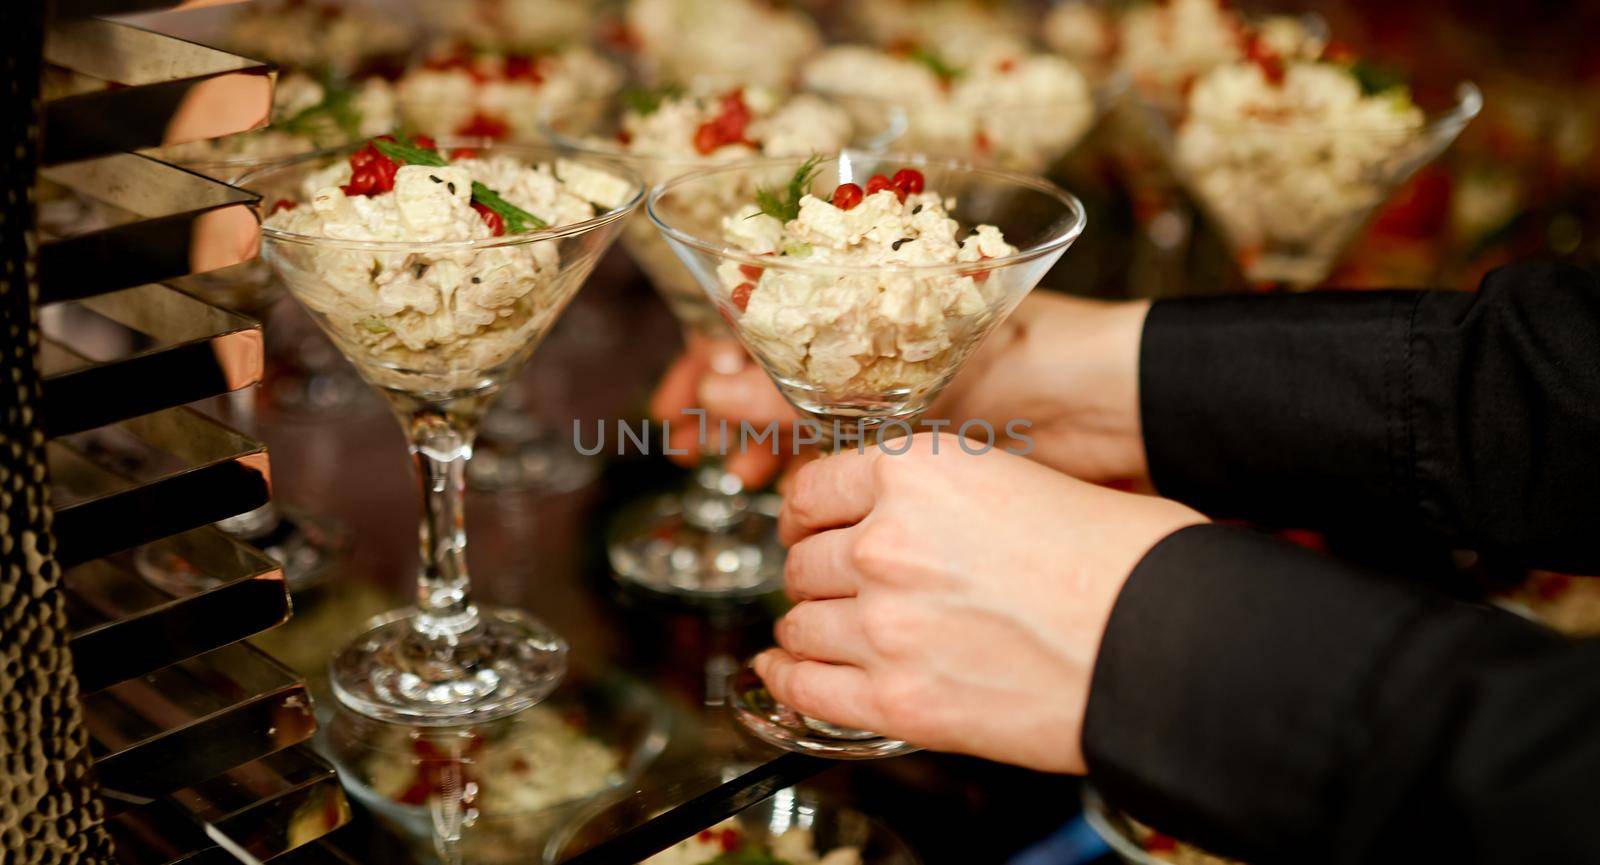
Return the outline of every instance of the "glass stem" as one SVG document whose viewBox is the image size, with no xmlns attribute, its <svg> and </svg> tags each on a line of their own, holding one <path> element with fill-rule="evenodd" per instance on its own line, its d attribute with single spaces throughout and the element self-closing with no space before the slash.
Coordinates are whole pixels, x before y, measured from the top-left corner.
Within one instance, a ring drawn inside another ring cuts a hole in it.
<svg viewBox="0 0 1600 865">
<path fill-rule="evenodd" d="M 408 436 L 421 487 L 422 509 L 419 530 L 421 561 L 418 579 L 416 630 L 429 638 L 450 640 L 478 626 L 478 612 L 470 597 L 470 580 L 465 557 L 465 472 L 475 433 L 475 420 L 427 406 L 411 411 L 406 419 Z"/>
<path fill-rule="evenodd" d="M 723 458 L 715 456 L 706 456 L 695 469 L 692 483 L 683 495 L 685 520 L 703 530 L 714 531 L 726 528 L 739 521 L 749 508 L 749 499 L 745 494 L 742 481 L 735 475 L 725 470 Z"/>
</svg>

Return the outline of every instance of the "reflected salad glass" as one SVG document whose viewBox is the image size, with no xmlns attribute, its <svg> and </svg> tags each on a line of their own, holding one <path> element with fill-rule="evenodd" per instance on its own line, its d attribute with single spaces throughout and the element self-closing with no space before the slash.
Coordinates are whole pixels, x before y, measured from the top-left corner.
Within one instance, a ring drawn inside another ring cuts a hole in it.
<svg viewBox="0 0 1600 865">
<path fill-rule="evenodd" d="M 613 110 L 610 121 L 599 131 L 552 125 L 549 133 L 559 145 L 594 156 L 622 160 L 654 185 L 694 170 L 758 156 L 802 156 L 858 143 L 875 150 L 897 136 L 903 127 L 893 113 L 850 115 L 813 95 L 786 96 L 765 88 L 745 87 L 726 91 L 690 92 L 675 88 L 629 91 Z M 618 577 L 648 590 L 683 598 L 727 600 L 753 597 L 775 590 L 782 576 L 783 552 L 775 537 L 776 498 L 747 492 L 737 476 L 724 470 L 721 459 L 708 454 L 683 491 L 636 502 L 619 514 L 608 536 L 608 555 Z M 687 343 L 732 341 L 722 316 L 650 223 L 640 215 L 623 227 L 622 243 L 678 319 Z M 755 188 L 735 177 L 717 187 L 704 189 L 701 200 L 675 200 L 676 219 L 712 231 L 723 214 L 755 194 Z M 674 422 L 695 424 L 691 416 Z"/>
<path fill-rule="evenodd" d="M 331 684 L 340 701 L 368 717 L 422 724 L 466 724 L 503 717 L 536 704 L 560 682 L 566 662 L 567 643 L 536 618 L 520 610 L 481 607 L 473 601 L 466 563 L 463 497 L 465 470 L 481 415 L 505 383 L 522 367 L 643 196 L 643 181 L 623 165 L 536 148 L 457 141 L 435 149 L 432 141 L 375 140 L 359 147 L 319 153 L 241 178 L 240 185 L 262 194 L 272 212 L 262 224 L 262 256 L 365 379 L 387 399 L 405 429 L 416 465 L 423 499 L 417 607 L 393 612 L 335 656 L 330 665 Z"/>
<path fill-rule="evenodd" d="M 1079 200 L 1045 180 L 1026 174 L 921 156 L 887 155 L 848 150 L 829 158 L 759 160 L 689 173 L 654 189 L 648 203 L 649 216 L 743 344 L 792 403 L 831 447 L 880 445 L 892 453 L 891 438 L 905 435 L 982 341 L 1015 307 L 1083 231 L 1086 215 Z M 748 665 L 735 679 L 731 701 L 741 721 L 760 737 L 783 748 L 845 758 L 888 756 L 914 749 L 907 743 L 807 718 L 775 702 Z M 725 211 L 715 223 L 681 218 L 685 206 L 731 184 L 763 193 Z"/>
</svg>

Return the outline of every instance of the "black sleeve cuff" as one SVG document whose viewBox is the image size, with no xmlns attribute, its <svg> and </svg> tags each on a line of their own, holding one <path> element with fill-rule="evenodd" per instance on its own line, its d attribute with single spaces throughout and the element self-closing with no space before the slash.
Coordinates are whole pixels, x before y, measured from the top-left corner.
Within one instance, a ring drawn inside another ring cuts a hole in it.
<svg viewBox="0 0 1600 865">
<path fill-rule="evenodd" d="M 1555 637 L 1508 614 L 1450 601 L 1248 530 L 1209 525 L 1185 528 L 1159 543 L 1136 567 L 1115 606 L 1097 658 L 1082 739 L 1092 778 L 1109 801 L 1164 830 L 1228 855 L 1255 861 L 1373 861 L 1370 847 L 1424 778 L 1440 737 L 1462 710 L 1462 693 L 1450 685 L 1484 658 L 1547 646 Z"/>
<path fill-rule="evenodd" d="M 1413 517 L 1414 491 L 1404 488 L 1408 448 L 1402 375 L 1410 318 L 1422 292 L 1328 292 L 1309 295 L 1200 298 L 1157 302 L 1148 315 L 1141 344 L 1140 377 L 1141 416 L 1151 475 L 1158 491 L 1218 517 L 1242 517 L 1278 526 L 1333 528 L 1357 507 L 1365 520 L 1386 518 L 1374 510 L 1392 506 Z"/>
</svg>

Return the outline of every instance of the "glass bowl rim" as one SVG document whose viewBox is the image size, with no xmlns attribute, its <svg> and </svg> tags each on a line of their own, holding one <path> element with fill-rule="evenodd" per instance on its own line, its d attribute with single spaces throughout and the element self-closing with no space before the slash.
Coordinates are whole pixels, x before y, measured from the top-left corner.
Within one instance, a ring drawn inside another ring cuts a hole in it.
<svg viewBox="0 0 1600 865">
<path fill-rule="evenodd" d="M 675 188 L 720 173 L 729 173 L 804 163 L 803 157 L 773 157 L 732 162 L 692 171 L 657 185 L 651 192 L 645 208 L 652 222 L 667 238 L 716 257 L 772 270 L 806 273 L 873 274 L 899 274 L 920 277 L 950 274 L 965 275 L 988 272 L 1023 263 L 1066 249 L 1079 237 L 1087 224 L 1087 212 L 1080 199 L 1045 178 L 1006 169 L 978 165 L 962 160 L 909 153 L 879 152 L 845 149 L 817 163 L 823 165 L 857 157 L 919 168 L 937 168 L 978 175 L 1024 187 L 1056 199 L 1072 216 L 1068 224 L 1048 237 L 1007 256 L 966 262 L 914 265 L 903 264 L 814 264 L 798 258 L 757 255 L 723 243 L 709 241 L 668 223 L 658 211 L 657 203 Z"/>
<path fill-rule="evenodd" d="M 585 154 L 574 160 L 590 167 L 599 167 L 618 174 L 632 186 L 632 193 L 625 202 L 587 220 L 527 232 L 473 240 L 423 241 L 389 241 L 334 238 L 290 232 L 262 225 L 260 229 L 263 238 L 275 242 L 346 250 L 399 252 L 406 251 L 451 252 L 509 247 L 579 235 L 626 217 L 641 205 L 650 187 L 633 169 L 619 161 Z M 528 163 L 539 162 L 553 163 L 559 158 L 572 158 L 569 151 L 545 145 L 494 142 L 480 139 L 441 139 L 436 142 L 440 148 L 464 147 L 522 155 L 538 154 L 549 158 L 523 160 Z M 232 184 L 248 190 L 250 184 L 274 173 L 299 167 L 303 164 L 350 152 L 366 145 L 364 141 L 319 150 L 271 163 L 241 176 Z"/>
<path fill-rule="evenodd" d="M 1400 128 L 1345 124 L 1336 127 L 1324 122 L 1297 122 L 1287 123 L 1256 119 L 1221 118 L 1203 114 L 1187 113 L 1171 125 L 1174 132 L 1191 122 L 1198 121 L 1210 128 L 1282 135 L 1300 136 L 1325 135 L 1330 133 L 1367 135 L 1377 138 L 1406 138 L 1414 135 L 1425 139 L 1443 131 L 1463 128 L 1481 113 L 1484 103 L 1483 93 L 1475 83 L 1469 80 L 1461 80 L 1454 87 L 1454 103 L 1446 107 L 1438 107 L 1431 111 L 1424 110 L 1424 122 L 1419 128 Z M 1149 108 L 1164 117 L 1169 117 L 1170 111 L 1151 104 Z"/>
<path fill-rule="evenodd" d="M 1153 856 L 1115 825 L 1115 821 L 1121 818 L 1115 814 L 1092 784 L 1084 782 L 1081 793 L 1084 820 L 1091 828 L 1119 857 L 1139 865 L 1172 865 L 1169 861 Z"/>
</svg>

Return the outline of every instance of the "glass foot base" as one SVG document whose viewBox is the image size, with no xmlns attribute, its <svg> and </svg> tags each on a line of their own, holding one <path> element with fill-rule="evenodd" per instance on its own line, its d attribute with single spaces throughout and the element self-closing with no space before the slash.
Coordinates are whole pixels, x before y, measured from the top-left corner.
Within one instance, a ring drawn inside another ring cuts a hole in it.
<svg viewBox="0 0 1600 865">
<path fill-rule="evenodd" d="M 413 627 L 413 610 L 397 610 L 378 618 L 371 629 L 340 651 L 329 664 L 331 685 L 339 701 L 354 712 L 379 720 L 428 726 L 476 724 L 510 716 L 542 701 L 559 685 L 567 669 L 568 643 L 539 620 L 523 611 L 507 608 L 479 608 L 480 627 L 456 638 L 453 644 L 425 639 Z"/>
<path fill-rule="evenodd" d="M 338 526 L 316 516 L 276 510 L 270 506 L 218 523 L 217 527 L 258 548 L 282 566 L 285 584 L 291 593 L 320 584 L 330 576 L 344 547 L 343 532 Z M 181 595 L 215 586 L 215 580 L 172 551 L 146 545 L 134 554 L 136 571 L 147 581 L 172 593 Z"/>
<path fill-rule="evenodd" d="M 610 562 L 619 580 L 658 593 L 693 599 L 726 599 L 755 597 L 781 588 L 785 553 L 776 536 L 776 517 L 782 502 L 774 495 L 751 496 L 749 508 L 726 527 L 715 531 L 696 527 L 685 516 L 681 497 L 671 494 L 635 504 L 618 515 L 607 542 Z"/>
<path fill-rule="evenodd" d="M 746 665 L 733 678 L 729 703 L 740 722 L 757 737 L 768 743 L 785 750 L 838 759 L 871 759 L 896 756 L 919 750 L 916 746 L 872 732 L 839 726 L 802 715 L 776 701 L 752 667 Z"/>
<path fill-rule="evenodd" d="M 473 489 L 490 492 L 539 491 L 562 493 L 575 491 L 589 484 L 597 475 L 600 464 L 598 459 L 583 456 L 552 430 L 541 428 L 525 436 L 504 438 L 486 433 L 480 435 L 467 469 L 468 482 Z"/>
</svg>

